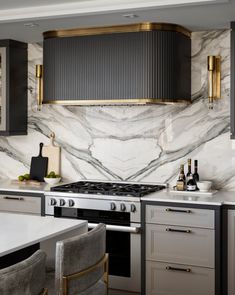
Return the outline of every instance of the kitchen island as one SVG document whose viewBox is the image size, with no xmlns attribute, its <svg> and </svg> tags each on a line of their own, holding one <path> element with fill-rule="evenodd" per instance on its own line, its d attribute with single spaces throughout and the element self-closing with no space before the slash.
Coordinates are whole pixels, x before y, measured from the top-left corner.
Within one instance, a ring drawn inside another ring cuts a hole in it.
<svg viewBox="0 0 235 295">
<path fill-rule="evenodd" d="M 0 215 L 0 261 L 4 261 L 3 265 L 9 265 L 15 263 L 14 258 L 15 257 L 14 253 L 21 251 L 22 257 L 24 257 L 24 251 L 28 256 L 39 247 L 47 252 L 49 261 L 54 261 L 55 249 L 55 245 L 56 241 L 79 234 L 81 234 L 87 231 L 87 221 L 84 220 L 68 219 L 49 217 L 35 216 L 31 215 L 17 214 L 1 212 Z M 9 257 L 7 263 L 5 257 Z M 27 252 L 23 250 L 27 248 Z"/>
</svg>

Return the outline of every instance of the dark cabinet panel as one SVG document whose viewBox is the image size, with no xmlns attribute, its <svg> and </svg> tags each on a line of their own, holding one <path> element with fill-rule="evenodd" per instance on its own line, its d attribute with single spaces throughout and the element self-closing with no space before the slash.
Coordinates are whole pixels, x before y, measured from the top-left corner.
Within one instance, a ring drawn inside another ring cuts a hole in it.
<svg viewBox="0 0 235 295">
<path fill-rule="evenodd" d="M 230 95 L 231 103 L 230 109 L 231 121 L 231 138 L 234 139 L 235 139 L 235 22 L 232 22 L 231 25 L 231 91 Z"/>
<path fill-rule="evenodd" d="M 178 32 L 170 31 L 152 31 L 148 32 L 119 33 L 102 35 L 55 38 L 48 38 L 44 40 L 44 94 L 43 103 L 52 103 L 63 102 L 67 104 L 91 104 L 104 103 L 117 104 L 149 102 L 147 103 L 187 101 L 191 101 L 191 39 L 183 34 Z"/>
<path fill-rule="evenodd" d="M 1 59 L 0 68 L 1 73 L 0 76 L 0 119 L 0 136 L 5 135 L 23 135 L 27 134 L 27 44 L 20 42 L 12 40 L 0 40 L 0 61 Z"/>
</svg>

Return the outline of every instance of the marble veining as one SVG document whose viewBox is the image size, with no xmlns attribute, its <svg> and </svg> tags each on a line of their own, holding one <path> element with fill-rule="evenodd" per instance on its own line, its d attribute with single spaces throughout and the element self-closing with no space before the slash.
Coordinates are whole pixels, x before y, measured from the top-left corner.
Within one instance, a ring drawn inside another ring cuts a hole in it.
<svg viewBox="0 0 235 295">
<path fill-rule="evenodd" d="M 169 182 L 173 186 L 178 175 L 179 165 L 187 162 L 187 158 L 199 159 L 199 171 L 201 178 L 213 180 L 215 188 L 221 188 L 229 190 L 235 190 L 235 167 L 233 162 L 235 158 L 230 133 L 230 30 L 221 30 L 220 31 L 198 32 L 192 34 L 192 97 L 193 103 L 189 105 L 121 106 L 107 106 L 81 107 L 44 105 L 41 111 L 37 111 L 35 76 L 35 65 L 42 62 L 42 48 L 40 44 L 29 44 L 28 85 L 29 106 L 28 113 L 28 136 L 0 137 L 0 178 L 16 178 L 18 174 L 26 173 L 29 169 L 31 156 L 37 155 L 39 142 L 49 143 L 48 136 L 52 130 L 56 135 L 56 143 L 62 147 L 62 175 L 65 180 L 76 181 L 80 179 L 118 180 Z M 207 55 L 222 55 L 222 99 L 216 102 L 214 110 L 208 110 L 207 99 Z"/>
</svg>

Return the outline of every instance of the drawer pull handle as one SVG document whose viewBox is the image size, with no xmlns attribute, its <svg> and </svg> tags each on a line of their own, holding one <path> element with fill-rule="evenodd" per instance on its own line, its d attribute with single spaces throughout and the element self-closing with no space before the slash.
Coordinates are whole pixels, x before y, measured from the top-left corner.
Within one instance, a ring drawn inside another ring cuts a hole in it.
<svg viewBox="0 0 235 295">
<path fill-rule="evenodd" d="M 179 268 L 168 266 L 167 265 L 166 270 L 175 271 L 176 271 L 189 272 L 187 273 L 191 272 L 191 269 L 189 268 Z"/>
<path fill-rule="evenodd" d="M 191 233 L 193 231 L 189 230 L 184 230 L 178 229 L 166 228 L 166 231 L 171 232 L 187 233 Z"/>
<path fill-rule="evenodd" d="M 186 210 L 176 209 L 166 208 L 166 211 L 169 212 L 185 213 L 192 213 L 192 211 L 190 210 Z"/>
<path fill-rule="evenodd" d="M 25 199 L 22 197 L 5 197 L 2 199 L 9 200 L 13 200 L 22 201 Z"/>
</svg>

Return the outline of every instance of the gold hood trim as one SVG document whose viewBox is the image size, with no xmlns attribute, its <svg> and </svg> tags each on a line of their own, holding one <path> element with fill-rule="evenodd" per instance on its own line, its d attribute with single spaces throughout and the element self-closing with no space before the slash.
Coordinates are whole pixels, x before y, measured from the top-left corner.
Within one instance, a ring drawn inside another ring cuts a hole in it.
<svg viewBox="0 0 235 295">
<path fill-rule="evenodd" d="M 100 27 L 96 27 L 80 28 L 63 30 L 59 30 L 47 31 L 43 33 L 44 39 L 53 38 L 72 37 L 77 36 L 100 35 L 106 34 L 121 33 L 141 32 L 152 31 L 171 31 L 178 32 L 188 37 L 191 37 L 191 32 L 187 29 L 179 25 L 167 23 L 155 23 L 145 22 L 143 23 L 132 24 L 124 25 L 108 26 Z"/>
<path fill-rule="evenodd" d="M 183 99 L 178 99 L 174 100 L 170 99 L 112 99 L 108 100 L 53 100 L 43 101 L 43 104 L 51 104 L 64 105 L 77 106 L 81 106 L 110 105 L 135 105 L 140 104 L 138 105 L 158 104 L 187 104 L 191 104 L 191 101 Z"/>
</svg>

